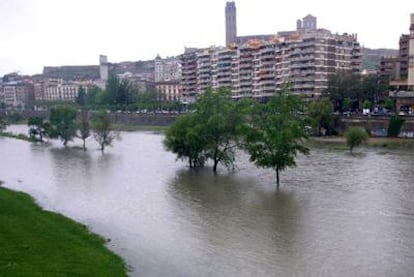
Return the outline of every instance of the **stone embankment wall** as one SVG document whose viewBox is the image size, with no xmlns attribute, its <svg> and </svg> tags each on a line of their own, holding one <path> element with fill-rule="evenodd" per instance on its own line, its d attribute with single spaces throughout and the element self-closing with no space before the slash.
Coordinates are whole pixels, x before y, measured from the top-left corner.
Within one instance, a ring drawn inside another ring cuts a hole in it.
<svg viewBox="0 0 414 277">
<path fill-rule="evenodd" d="M 362 116 L 355 116 L 351 117 L 341 117 L 339 120 L 338 132 L 343 133 L 349 126 L 358 126 L 363 127 L 370 132 L 371 136 L 386 136 L 388 127 L 389 127 L 389 123 L 390 117 Z M 403 116 L 404 122 L 400 135 L 404 137 L 414 137 L 414 116 Z"/>
<path fill-rule="evenodd" d="M 113 113 L 111 114 L 113 121 L 118 124 L 140 125 L 145 126 L 143 125 L 154 126 L 167 126 L 173 123 L 177 119 L 178 114 L 164 114 L 142 113 L 134 113 Z M 48 117 L 48 111 L 26 111 L 21 114 L 26 119 L 35 116 L 44 117 Z"/>
</svg>

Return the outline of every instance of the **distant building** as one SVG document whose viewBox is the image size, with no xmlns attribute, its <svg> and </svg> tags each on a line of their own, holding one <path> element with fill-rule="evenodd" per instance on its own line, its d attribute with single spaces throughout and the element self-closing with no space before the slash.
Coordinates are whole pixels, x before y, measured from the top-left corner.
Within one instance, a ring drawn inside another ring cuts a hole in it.
<svg viewBox="0 0 414 277">
<path fill-rule="evenodd" d="M 44 79 L 39 81 L 34 84 L 34 99 L 37 101 L 75 101 L 78 95 L 80 87 L 84 89 L 87 94 L 90 86 L 92 86 L 92 81 L 66 81 L 62 79 Z"/>
<path fill-rule="evenodd" d="M 162 59 L 158 54 L 157 56 L 154 60 L 154 78 L 156 83 L 158 82 L 162 82 L 175 81 L 180 80 L 181 76 L 181 66 L 180 61 L 178 57 L 168 57 L 164 59 Z"/>
<path fill-rule="evenodd" d="M 395 90 L 407 90 L 414 91 L 414 13 L 410 15 L 410 34 L 405 34 L 401 35 L 399 42 L 399 51 L 398 56 L 394 57 L 382 57 L 380 65 L 380 74 L 381 76 L 390 80 L 390 86 Z"/>
<path fill-rule="evenodd" d="M 237 33 L 237 20 L 236 15 L 237 17 L 236 10 L 236 6 L 234 1 L 229 1 L 231 2 L 226 2 L 225 13 L 225 26 L 226 32 L 225 30 L 226 38 L 226 46 L 228 46 L 236 41 Z"/>
<path fill-rule="evenodd" d="M 181 99 L 181 86 L 179 81 L 165 81 L 161 82 L 157 82 L 156 85 L 156 89 L 158 97 L 159 100 L 167 102 L 171 102 L 180 101 Z"/>
<path fill-rule="evenodd" d="M 222 87 L 229 87 L 234 97 L 264 97 L 269 96 L 288 86 L 292 92 L 309 97 L 319 97 L 323 91 L 327 89 L 329 77 L 341 71 L 346 71 L 359 74 L 361 70 L 362 57 L 360 45 L 355 34 L 334 34 L 324 29 L 317 29 L 316 17 L 309 15 L 297 24 L 300 30 L 282 32 L 272 35 L 265 35 L 238 37 L 242 43 L 232 43 L 226 47 L 213 47 L 205 49 L 197 49 L 187 50 L 182 56 L 182 77 L 183 95 L 193 99 L 208 88 L 216 89 Z"/>
<path fill-rule="evenodd" d="M 13 81 L 9 82 L 4 82 L 0 88 L 0 102 L 2 102 L 9 108 L 27 109 L 33 104 L 34 98 L 34 87 L 31 82 L 23 81 Z"/>
</svg>

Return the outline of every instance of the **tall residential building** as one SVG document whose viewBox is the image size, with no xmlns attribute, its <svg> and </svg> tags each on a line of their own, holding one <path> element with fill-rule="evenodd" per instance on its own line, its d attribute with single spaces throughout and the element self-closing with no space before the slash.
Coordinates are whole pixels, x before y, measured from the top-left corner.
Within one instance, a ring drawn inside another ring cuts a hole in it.
<svg viewBox="0 0 414 277">
<path fill-rule="evenodd" d="M 380 67 L 380 74 L 381 76 L 390 80 L 390 86 L 397 90 L 414 90 L 414 14 L 410 14 L 410 34 L 404 34 L 400 36 L 399 43 L 399 51 L 397 57 L 382 57 Z"/>
<path fill-rule="evenodd" d="M 237 33 L 237 27 L 236 10 L 236 6 L 234 1 L 230 1 L 232 2 L 226 2 L 225 13 L 225 17 L 226 37 L 226 46 L 228 46 L 236 41 Z"/>
<path fill-rule="evenodd" d="M 184 54 L 180 55 L 182 72 L 181 77 L 182 101 L 184 103 L 193 101 L 198 93 L 197 86 L 197 53 L 201 50 L 194 48 L 185 48 Z"/>
<path fill-rule="evenodd" d="M 275 36 L 272 41 L 253 40 L 241 45 L 233 45 L 227 48 L 219 47 L 214 47 L 189 54 L 183 54 L 183 91 L 192 92 L 193 96 L 203 92 L 207 88 L 217 89 L 221 87 L 230 87 L 233 97 L 241 97 L 248 96 L 259 97 L 268 96 L 288 86 L 292 92 L 309 97 L 317 97 L 328 88 L 328 80 L 331 75 L 341 71 L 349 71 L 355 73 L 360 73 L 362 56 L 359 44 L 355 35 L 343 34 L 333 34 L 326 30 L 320 29 L 306 32 L 292 32 L 284 36 Z"/>
</svg>

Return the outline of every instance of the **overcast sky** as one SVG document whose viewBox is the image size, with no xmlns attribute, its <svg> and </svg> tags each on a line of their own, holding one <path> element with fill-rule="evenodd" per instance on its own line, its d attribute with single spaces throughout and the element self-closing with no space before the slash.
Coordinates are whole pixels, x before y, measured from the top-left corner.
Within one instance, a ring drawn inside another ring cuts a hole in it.
<svg viewBox="0 0 414 277">
<path fill-rule="evenodd" d="M 223 45 L 225 40 L 224 23 L 224 14 L 225 0 L 119 0 L 115 1 L 99 0 L 0 0 L 0 75 L 14 71 L 24 74 L 42 73 L 43 66 L 76 65 L 98 64 L 98 54 L 106 54 L 110 62 L 131 61 L 152 59 L 159 53 L 162 57 L 176 55 L 183 52 L 184 47 L 207 47 L 213 45 Z M 409 15 L 414 12 L 414 0 L 375 0 L 346 0 L 342 1 L 312 0 L 281 1 L 271 0 L 236 0 L 238 27 L 238 35 L 257 34 L 270 34 L 279 31 L 295 29 L 297 19 L 310 14 L 318 17 L 318 27 L 341 33 L 356 33 L 362 45 L 372 48 L 398 48 L 398 41 L 400 34 L 409 32 Z"/>
</svg>

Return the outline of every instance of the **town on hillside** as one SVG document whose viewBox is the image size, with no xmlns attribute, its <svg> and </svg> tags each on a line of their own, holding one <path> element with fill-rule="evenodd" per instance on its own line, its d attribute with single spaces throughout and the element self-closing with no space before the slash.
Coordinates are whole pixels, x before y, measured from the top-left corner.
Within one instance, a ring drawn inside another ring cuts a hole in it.
<svg viewBox="0 0 414 277">
<path fill-rule="evenodd" d="M 45 66 L 42 73 L 31 76 L 23 76 L 16 73 L 7 74 L 0 78 L 0 107 L 2 111 L 15 110 L 42 110 L 47 103 L 75 101 L 81 89 L 87 93 L 95 88 L 105 89 L 108 79 L 112 76 L 128 81 L 137 93 L 152 93 L 159 102 L 186 104 L 194 102 L 198 96 L 208 88 L 215 90 L 222 87 L 227 87 L 234 98 L 250 97 L 265 98 L 287 87 L 291 92 L 312 100 L 318 99 L 331 92 L 335 77 L 344 74 L 352 74 L 373 83 L 381 84 L 386 93 L 377 93 L 378 87 L 369 88 L 373 91 L 369 99 L 354 98 L 349 113 L 356 112 L 372 113 L 385 112 L 384 105 L 386 98 L 393 99 L 395 112 L 409 116 L 414 110 L 414 13 L 410 16 L 409 33 L 401 35 L 398 50 L 388 49 L 370 49 L 361 47 L 356 34 L 338 34 L 318 26 L 317 18 L 310 14 L 296 21 L 296 28 L 289 31 L 279 31 L 274 34 L 261 34 L 237 36 L 237 19 L 235 2 L 227 2 L 225 8 L 225 46 L 214 46 L 202 48 L 185 47 L 184 52 L 176 56 L 163 58 L 159 54 L 152 60 L 111 63 L 105 55 L 99 56 L 99 64 L 84 66 Z M 334 105 L 337 112 L 344 112 L 342 103 Z M 363 109 L 362 104 L 364 100 L 369 100 L 371 105 Z"/>
</svg>

